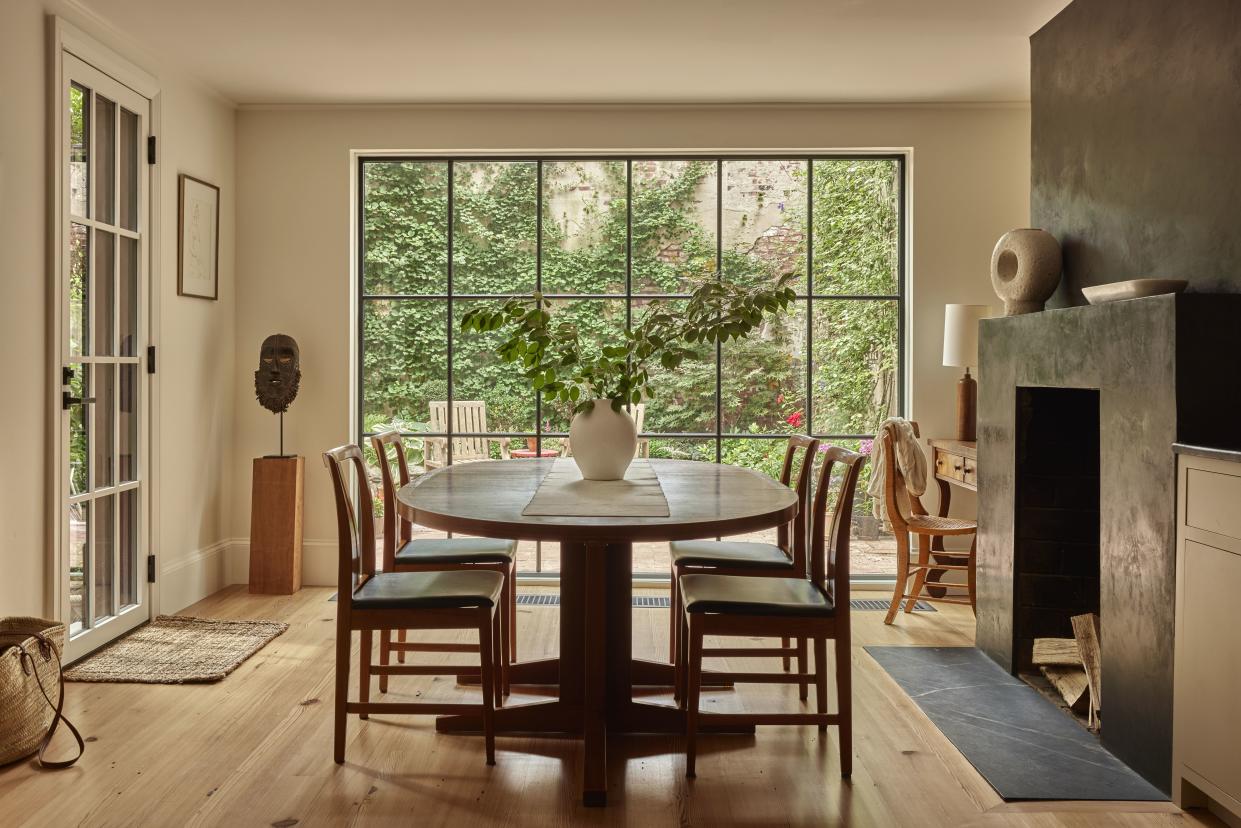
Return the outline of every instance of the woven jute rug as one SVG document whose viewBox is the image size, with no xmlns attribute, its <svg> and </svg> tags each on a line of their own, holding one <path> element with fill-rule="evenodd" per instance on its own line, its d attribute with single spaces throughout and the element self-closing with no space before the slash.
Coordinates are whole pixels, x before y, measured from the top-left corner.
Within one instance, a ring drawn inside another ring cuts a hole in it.
<svg viewBox="0 0 1241 828">
<path fill-rule="evenodd" d="M 222 620 L 180 616 L 160 616 L 88 657 L 64 672 L 66 681 L 171 684 L 213 682 L 222 679 L 269 642 L 288 629 L 288 624 L 270 621 Z"/>
</svg>

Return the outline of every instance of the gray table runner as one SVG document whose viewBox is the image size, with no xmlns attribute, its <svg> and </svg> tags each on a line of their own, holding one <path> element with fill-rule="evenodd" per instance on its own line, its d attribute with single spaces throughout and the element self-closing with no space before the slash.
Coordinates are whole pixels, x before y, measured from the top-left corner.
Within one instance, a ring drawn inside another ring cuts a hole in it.
<svg viewBox="0 0 1241 828">
<path fill-rule="evenodd" d="M 670 510 L 657 475 L 649 462 L 644 459 L 635 459 L 628 468 L 624 480 L 598 481 L 584 480 L 572 458 L 562 458 L 555 461 L 552 469 L 543 480 L 522 514 L 528 516 L 662 517 L 669 517 Z"/>
</svg>

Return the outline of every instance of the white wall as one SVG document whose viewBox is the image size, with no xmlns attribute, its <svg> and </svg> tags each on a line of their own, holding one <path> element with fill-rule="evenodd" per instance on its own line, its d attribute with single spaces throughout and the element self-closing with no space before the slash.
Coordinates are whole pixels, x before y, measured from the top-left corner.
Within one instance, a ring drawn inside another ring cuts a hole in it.
<svg viewBox="0 0 1241 828">
<path fill-rule="evenodd" d="M 235 294 L 235 111 L 229 102 L 156 60 L 75 6 L 56 0 L 8 0 L 0 5 L 0 166 L 0 352 L 5 360 L 5 394 L 0 406 L 0 431 L 6 442 L 0 485 L 0 615 L 51 613 L 50 567 L 54 526 L 49 508 L 48 465 L 52 434 L 48 400 L 57 367 L 49 359 L 50 274 L 48 210 L 50 166 L 48 143 L 48 14 L 57 14 L 159 79 L 163 112 L 159 175 L 160 214 L 154 217 L 162 229 L 161 254 L 152 271 L 160 320 L 158 393 L 162 446 L 157 476 L 161 518 L 154 542 L 162 567 L 159 611 L 174 612 L 225 584 L 223 551 L 231 524 L 226 491 L 232 480 Z M 177 173 L 186 172 L 222 187 L 219 303 L 176 297 Z"/>
<path fill-rule="evenodd" d="M 912 416 L 920 421 L 925 435 L 952 435 L 957 370 L 940 366 L 944 303 L 994 303 L 988 277 L 991 248 L 1003 231 L 1027 224 L 1029 199 L 1029 109 L 1009 107 L 659 107 L 503 107 L 243 109 L 238 114 L 237 147 L 238 224 L 237 287 L 236 439 L 230 487 L 235 548 L 230 575 L 244 581 L 249 520 L 250 460 L 272 450 L 277 428 L 272 416 L 251 401 L 253 367 L 262 338 L 276 330 L 293 335 L 302 347 L 302 392 L 286 417 L 286 446 L 307 457 L 304 577 L 309 584 L 331 583 L 334 577 L 334 510 L 319 453 L 352 438 L 349 417 L 350 327 L 349 323 L 350 149 L 434 150 L 666 150 L 912 148 L 910 300 L 912 309 L 909 344 Z M 972 498 L 956 497 L 953 513 L 972 514 Z"/>
</svg>

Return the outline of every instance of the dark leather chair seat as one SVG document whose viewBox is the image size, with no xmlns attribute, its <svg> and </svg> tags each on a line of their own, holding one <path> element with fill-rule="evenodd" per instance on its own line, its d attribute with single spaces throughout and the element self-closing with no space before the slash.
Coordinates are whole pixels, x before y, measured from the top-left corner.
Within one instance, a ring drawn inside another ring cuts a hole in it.
<svg viewBox="0 0 1241 828">
<path fill-rule="evenodd" d="M 380 573 L 367 581 L 353 596 L 353 608 L 363 610 L 426 609 L 461 609 L 495 607 L 504 588 L 504 574 L 488 570 L 453 570 L 436 572 L 404 572 Z"/>
<path fill-rule="evenodd" d="M 686 611 L 693 613 L 723 613 L 745 615 L 806 616 L 814 617 L 831 616 L 834 612 L 834 605 L 815 584 L 806 579 L 704 574 L 685 574 L 679 580 Z"/>
<path fill-rule="evenodd" d="M 670 544 L 671 556 L 674 563 L 679 565 L 724 568 L 784 568 L 793 569 L 793 563 L 790 557 L 776 545 L 756 542 L 693 540 L 689 541 L 675 541 Z"/>
<path fill-rule="evenodd" d="M 449 539 L 425 539 L 411 540 L 396 551 L 395 560 L 397 564 L 458 564 L 481 563 L 505 563 L 511 561 L 516 551 L 516 540 L 477 538 L 453 538 Z"/>
</svg>

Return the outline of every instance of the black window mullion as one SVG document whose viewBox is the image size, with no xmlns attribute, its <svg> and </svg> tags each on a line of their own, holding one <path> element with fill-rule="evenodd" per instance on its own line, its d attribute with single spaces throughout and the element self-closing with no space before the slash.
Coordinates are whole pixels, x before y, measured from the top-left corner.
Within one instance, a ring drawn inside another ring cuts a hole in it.
<svg viewBox="0 0 1241 828">
<path fill-rule="evenodd" d="M 715 409 L 715 463 L 720 463 L 722 459 L 722 346 L 717 338 L 716 344 Z M 723 280 L 723 242 L 722 238 L 723 226 L 723 159 L 717 157 L 716 216 L 717 242 L 716 247 L 717 279 Z"/>
<path fill-rule="evenodd" d="M 813 265 L 814 237 L 813 211 L 814 197 L 814 160 L 807 158 L 806 242 L 806 335 L 804 345 L 806 350 L 805 361 L 805 433 L 812 433 L 814 424 L 813 399 L 814 356 L 813 346 L 814 316 L 813 312 L 814 292 L 814 269 Z"/>
<path fill-rule="evenodd" d="M 454 277 L 454 197 L 455 161 L 449 158 L 447 173 L 447 296 L 446 300 L 447 314 L 447 331 L 446 354 L 447 382 L 446 440 L 445 463 L 451 466 L 453 459 L 454 401 L 453 346 L 454 348 L 453 323 L 454 299 L 453 295 Z"/>
<path fill-rule="evenodd" d="M 536 163 L 536 280 L 535 291 L 541 294 L 542 287 L 543 195 L 543 161 L 539 159 Z M 537 459 L 542 458 L 542 442 L 543 438 L 542 423 L 542 391 L 535 391 L 536 401 L 535 446 Z M 541 572 L 541 566 L 535 568 Z"/>
</svg>

